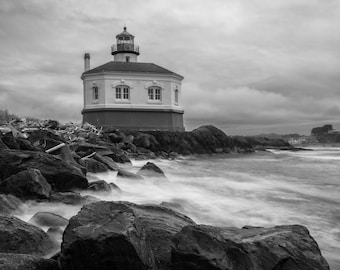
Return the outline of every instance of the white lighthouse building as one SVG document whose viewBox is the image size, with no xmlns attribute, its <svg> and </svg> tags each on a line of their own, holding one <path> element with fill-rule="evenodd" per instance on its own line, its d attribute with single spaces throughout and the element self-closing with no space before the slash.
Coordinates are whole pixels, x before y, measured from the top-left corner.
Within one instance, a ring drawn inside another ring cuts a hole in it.
<svg viewBox="0 0 340 270">
<path fill-rule="evenodd" d="M 83 81 L 84 107 L 82 111 L 84 121 L 99 127 L 113 127 L 121 129 L 138 130 L 159 130 L 180 131 L 184 131 L 183 120 L 183 110 L 181 106 L 182 81 L 184 77 L 152 63 L 138 63 L 139 47 L 134 44 L 134 36 L 127 32 L 126 27 L 124 27 L 124 31 L 116 36 L 116 44 L 111 47 L 111 52 L 114 60 L 92 69 L 90 67 L 90 55 L 85 52 L 84 59 L 85 70 L 81 77 Z"/>
</svg>

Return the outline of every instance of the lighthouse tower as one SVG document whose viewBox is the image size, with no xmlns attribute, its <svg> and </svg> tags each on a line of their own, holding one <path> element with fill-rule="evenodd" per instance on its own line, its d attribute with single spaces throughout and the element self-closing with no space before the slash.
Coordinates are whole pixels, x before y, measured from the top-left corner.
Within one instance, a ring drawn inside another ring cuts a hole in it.
<svg viewBox="0 0 340 270">
<path fill-rule="evenodd" d="M 137 57 L 139 54 L 139 46 L 134 45 L 134 36 L 131 34 L 127 32 L 126 27 L 124 27 L 124 31 L 116 36 L 116 44 L 111 46 L 111 53 L 114 57 L 114 61 L 121 62 L 137 62 Z"/>
<path fill-rule="evenodd" d="M 152 63 L 145 63 L 137 62 L 137 58 L 139 54 L 139 48 L 134 42 L 134 36 L 127 31 L 125 26 L 124 30 L 116 36 L 116 44 L 111 46 L 111 53 L 113 56 L 113 61 L 108 62 L 100 66 L 90 69 L 90 53 L 84 54 L 84 72 L 81 77 L 83 81 L 84 107 L 82 111 L 83 117 L 83 122 L 87 122 L 98 127 L 111 127 L 126 130 L 155 130 L 184 131 L 183 120 L 183 116 L 184 112 L 181 106 L 182 81 L 185 77 Z"/>
</svg>

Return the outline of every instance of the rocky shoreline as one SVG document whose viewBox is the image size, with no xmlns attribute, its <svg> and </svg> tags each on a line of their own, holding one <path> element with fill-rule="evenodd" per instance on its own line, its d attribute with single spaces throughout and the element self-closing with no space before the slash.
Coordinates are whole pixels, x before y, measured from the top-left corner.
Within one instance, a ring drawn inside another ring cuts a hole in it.
<svg viewBox="0 0 340 270">
<path fill-rule="evenodd" d="M 83 191 L 100 192 L 124 192 L 117 186 L 100 179 L 90 179 L 88 173 L 96 173 L 116 170 L 118 178 L 139 181 L 151 177 L 159 180 L 166 179 L 164 172 L 150 161 L 135 174 L 127 170 L 120 164 L 130 162 L 131 159 L 175 158 L 179 155 L 232 153 L 248 153 L 269 148 L 295 150 L 292 146 L 282 140 L 273 140 L 257 137 L 230 137 L 214 126 L 203 126 L 190 132 L 165 132 L 159 131 L 137 132 L 114 130 L 99 130 L 89 124 L 81 127 L 66 125 L 62 126 L 54 121 L 48 121 L 36 127 L 11 122 L 8 130 L 0 136 L 0 269 L 35 269 L 39 270 L 52 269 L 72 270 L 79 269 L 170 269 L 176 270 L 223 269 L 266 270 L 329 269 L 327 262 L 322 256 L 318 246 L 305 227 L 297 225 L 279 226 L 271 228 L 247 227 L 242 228 L 216 227 L 197 224 L 188 217 L 175 210 L 167 202 L 160 205 L 139 205 L 129 202 L 111 201 L 101 201 L 94 196 L 83 196 L 79 193 Z M 37 212 L 27 223 L 15 217 L 20 212 L 23 204 L 33 202 L 55 202 L 82 207 L 80 212 L 69 220 L 55 213 L 49 212 Z"/>
</svg>

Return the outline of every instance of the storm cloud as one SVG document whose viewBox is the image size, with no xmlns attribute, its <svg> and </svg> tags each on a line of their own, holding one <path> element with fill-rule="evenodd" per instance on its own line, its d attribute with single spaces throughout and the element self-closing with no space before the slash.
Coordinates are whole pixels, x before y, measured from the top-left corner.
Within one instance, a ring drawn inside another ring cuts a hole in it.
<svg viewBox="0 0 340 270">
<path fill-rule="evenodd" d="M 122 31 L 124 24 L 136 36 L 135 41 L 141 48 L 140 62 L 153 62 L 184 76 L 183 89 L 183 106 L 185 110 L 185 123 L 188 129 L 206 123 L 218 125 L 229 133 L 257 133 L 274 131 L 307 133 L 310 127 L 329 122 L 339 126 L 340 104 L 340 2 L 336 0 L 280 0 L 276 1 L 268 0 L 216 0 L 212 1 L 190 0 L 165 1 L 161 0 L 78 1 L 74 0 L 50 1 L 27 0 L 23 1 L 1 0 L 0 5 L 0 108 L 19 114 L 42 118 L 52 118 L 62 121 L 80 121 L 83 98 L 80 76 L 83 71 L 83 52 L 91 52 L 91 66 L 95 67 L 111 60 L 110 47 L 115 41 L 115 35 Z"/>
</svg>

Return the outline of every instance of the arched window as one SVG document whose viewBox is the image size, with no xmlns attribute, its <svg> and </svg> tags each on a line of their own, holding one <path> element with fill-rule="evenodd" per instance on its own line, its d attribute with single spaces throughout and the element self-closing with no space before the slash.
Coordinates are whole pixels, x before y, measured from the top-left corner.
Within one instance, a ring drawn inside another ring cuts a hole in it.
<svg viewBox="0 0 340 270">
<path fill-rule="evenodd" d="M 148 99 L 151 101 L 161 101 L 162 99 L 161 92 L 161 88 L 157 86 L 152 86 L 148 88 Z"/>
<path fill-rule="evenodd" d="M 175 104 L 177 105 L 179 101 L 179 90 L 177 89 L 175 89 Z"/>
<path fill-rule="evenodd" d="M 116 94 L 115 99 L 118 100 L 128 100 L 130 99 L 130 95 L 129 86 L 125 85 L 120 85 L 116 86 Z"/>
</svg>

